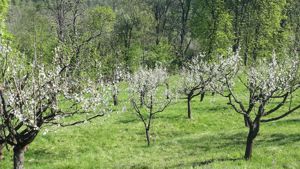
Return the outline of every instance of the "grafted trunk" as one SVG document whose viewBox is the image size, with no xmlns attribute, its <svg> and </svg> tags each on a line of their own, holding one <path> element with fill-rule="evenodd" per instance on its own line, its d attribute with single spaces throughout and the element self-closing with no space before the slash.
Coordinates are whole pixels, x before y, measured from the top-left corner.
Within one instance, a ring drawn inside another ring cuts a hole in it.
<svg viewBox="0 0 300 169">
<path fill-rule="evenodd" d="M 191 105 L 191 97 L 188 97 L 187 103 L 188 109 L 188 118 L 191 119 L 192 118 Z"/>
<path fill-rule="evenodd" d="M 25 160 L 24 155 L 26 150 L 26 146 L 15 146 L 13 150 L 14 152 L 13 158 L 14 162 L 14 169 L 24 169 L 24 158 Z"/>
<path fill-rule="evenodd" d="M 149 128 L 146 128 L 145 133 L 146 131 L 146 135 L 147 145 L 150 146 L 150 141 Z"/>
</svg>

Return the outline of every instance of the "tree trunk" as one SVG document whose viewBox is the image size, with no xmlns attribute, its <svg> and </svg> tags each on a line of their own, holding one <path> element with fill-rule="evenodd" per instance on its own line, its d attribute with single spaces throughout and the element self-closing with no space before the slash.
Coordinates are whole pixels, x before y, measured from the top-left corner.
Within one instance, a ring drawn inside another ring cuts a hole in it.
<svg viewBox="0 0 300 169">
<path fill-rule="evenodd" d="M 166 99 L 170 99 L 169 89 L 169 85 L 170 84 L 166 83 L 166 87 L 168 92 L 167 93 Z"/>
<path fill-rule="evenodd" d="M 144 104 L 144 94 L 142 93 L 140 93 L 140 106 L 142 107 Z"/>
<path fill-rule="evenodd" d="M 250 160 L 252 156 L 253 141 L 254 140 L 253 135 L 253 131 L 249 131 L 249 133 L 247 139 L 245 154 L 244 158 L 246 159 L 244 160 Z"/>
<path fill-rule="evenodd" d="M 0 144 L 0 160 L 4 159 L 3 153 L 4 145 L 5 144 Z"/>
<path fill-rule="evenodd" d="M 247 118 L 244 114 L 244 119 L 245 127 L 249 127 L 248 120 L 247 122 Z"/>
<path fill-rule="evenodd" d="M 189 96 L 187 102 L 188 106 L 187 104 L 188 108 L 188 118 L 191 119 L 192 118 L 191 109 L 191 99 Z"/>
<path fill-rule="evenodd" d="M 204 100 L 205 92 L 202 92 L 200 95 L 200 102 L 202 102 Z"/>
<path fill-rule="evenodd" d="M 113 102 L 114 106 L 117 106 L 118 104 L 118 98 L 117 94 L 114 94 L 113 97 Z"/>
<path fill-rule="evenodd" d="M 160 41 L 160 29 L 159 18 L 158 17 L 159 13 L 158 15 L 156 11 L 155 15 L 156 17 L 155 18 L 157 23 L 156 26 L 156 45 L 159 45 Z"/>
<path fill-rule="evenodd" d="M 149 130 L 150 129 L 146 128 L 146 133 L 147 145 L 150 146 L 150 139 Z"/>
<path fill-rule="evenodd" d="M 13 158 L 14 160 L 14 169 L 24 169 L 24 155 L 26 148 L 26 146 L 15 146 L 13 150 L 14 152 Z"/>
<path fill-rule="evenodd" d="M 253 142 L 257 135 L 259 131 L 260 126 L 260 122 L 258 121 L 253 124 L 249 124 L 249 131 L 247 139 L 245 154 L 245 157 L 244 155 L 245 160 L 250 160 L 252 156 Z"/>
</svg>

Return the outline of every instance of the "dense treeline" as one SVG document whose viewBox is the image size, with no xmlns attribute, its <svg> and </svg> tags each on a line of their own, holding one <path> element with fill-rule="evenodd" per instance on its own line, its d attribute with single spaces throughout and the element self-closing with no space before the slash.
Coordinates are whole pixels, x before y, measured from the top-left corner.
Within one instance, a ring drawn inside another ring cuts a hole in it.
<svg viewBox="0 0 300 169">
<path fill-rule="evenodd" d="M 141 65 L 152 67 L 158 64 L 166 65 L 172 70 L 180 67 L 193 56 L 201 52 L 206 53 L 207 59 L 216 59 L 218 54 L 225 55 L 228 50 L 236 51 L 240 49 L 240 54 L 246 64 L 262 57 L 269 57 L 274 50 L 278 55 L 283 55 L 288 52 L 299 51 L 299 22 L 300 3 L 295 0 L 263 0 L 259 1 L 239 0 L 143 0 L 127 0 L 123 1 L 117 0 L 76 0 L 72 1 L 64 0 L 12 0 L 7 21 L 8 28 L 13 37 L 12 46 L 25 54 L 29 61 L 36 54 L 40 59 L 50 63 L 53 57 L 54 48 L 59 45 L 70 55 L 73 66 L 87 69 L 94 67 L 101 61 L 101 69 L 108 74 L 112 74 L 114 69 L 119 66 L 134 71 Z"/>
</svg>

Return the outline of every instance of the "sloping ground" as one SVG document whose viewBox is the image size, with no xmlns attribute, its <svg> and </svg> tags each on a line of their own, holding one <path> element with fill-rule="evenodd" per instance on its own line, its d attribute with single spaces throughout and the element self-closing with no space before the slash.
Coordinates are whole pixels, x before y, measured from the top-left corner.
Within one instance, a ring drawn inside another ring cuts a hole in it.
<svg viewBox="0 0 300 169">
<path fill-rule="evenodd" d="M 193 102 L 193 119 L 189 121 L 186 117 L 186 107 L 184 99 L 172 104 L 165 112 L 158 114 L 154 121 L 152 133 L 152 145 L 147 148 L 143 125 L 137 118 L 128 105 L 126 105 L 127 100 L 126 96 L 122 96 L 120 105 L 115 112 L 103 118 L 98 119 L 92 123 L 85 124 L 78 127 L 60 128 L 48 128 L 50 131 L 46 135 L 40 134 L 33 144 L 31 144 L 26 154 L 26 169 L 102 169 L 114 168 L 118 169 L 177 168 L 247 168 L 251 169 L 256 168 L 300 168 L 300 115 L 298 111 L 282 120 L 262 125 L 260 134 L 255 141 L 253 156 L 253 160 L 245 162 L 242 158 L 244 153 L 247 131 L 243 123 L 243 117 L 236 113 L 227 105 L 225 99 L 217 96 L 212 96 L 206 97 L 204 102 L 199 103 L 199 98 L 195 98 Z M 0 162 L 0 169 L 12 168 L 11 156 L 10 152 L 5 152 L 6 156 L 5 160 Z M 300 100 L 298 97 L 298 104 Z"/>
</svg>

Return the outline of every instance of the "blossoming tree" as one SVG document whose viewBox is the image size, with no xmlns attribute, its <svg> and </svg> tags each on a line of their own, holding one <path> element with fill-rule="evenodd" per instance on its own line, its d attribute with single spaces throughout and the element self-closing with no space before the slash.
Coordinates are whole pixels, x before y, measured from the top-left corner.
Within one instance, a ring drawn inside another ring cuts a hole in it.
<svg viewBox="0 0 300 169">
<path fill-rule="evenodd" d="M 186 96 L 187 103 L 187 107 L 188 117 L 190 120 L 192 117 L 191 104 L 191 100 L 195 97 L 201 95 L 201 101 L 203 100 L 205 92 L 209 91 L 209 85 L 212 81 L 214 76 L 213 75 L 212 71 L 214 64 L 205 59 L 203 55 L 201 55 L 194 58 L 184 66 L 181 72 L 180 73 L 180 82 L 179 93 L 180 93 Z"/>
<path fill-rule="evenodd" d="M 114 106 L 117 106 L 118 104 L 118 100 L 119 90 L 120 90 L 119 88 L 120 82 L 124 79 L 126 74 L 124 70 L 120 67 L 122 66 L 116 66 L 116 67 L 113 72 L 112 78 L 110 79 L 112 96 L 113 98 L 113 102 Z"/>
<path fill-rule="evenodd" d="M 156 67 L 155 69 L 141 68 L 134 74 L 130 77 L 129 84 L 130 100 L 133 108 L 139 119 L 143 122 L 145 130 L 147 145 L 150 146 L 150 136 L 149 132 L 151 128 L 151 125 L 156 114 L 164 111 L 171 102 L 171 98 L 167 97 L 169 93 L 166 81 L 168 80 L 168 75 L 165 69 L 160 67 Z M 140 101 L 141 94 L 143 94 L 143 104 L 139 105 Z"/>
<path fill-rule="evenodd" d="M 40 63 L 35 62 L 27 67 L 23 59 L 19 62 L 15 59 L 10 59 L 3 86 L 0 90 L 0 125 L 1 127 L 0 140 L 13 147 L 14 169 L 23 169 L 24 165 L 24 154 L 27 146 L 34 141 L 38 134 L 45 125 L 71 126 L 90 121 L 98 117 L 103 116 L 108 105 L 107 100 L 106 86 L 99 81 L 97 84 L 85 79 L 76 79 L 67 75 L 69 67 L 66 61 L 56 56 L 54 60 L 54 65 L 46 66 Z"/>
<path fill-rule="evenodd" d="M 300 104 L 298 103 L 292 107 L 286 108 L 284 105 L 289 99 L 300 87 L 299 75 L 299 58 L 287 58 L 283 61 L 279 62 L 274 55 L 271 61 L 263 60 L 249 67 L 244 67 L 235 71 L 222 71 L 223 75 L 223 83 L 228 93 L 222 95 L 228 98 L 228 104 L 238 113 L 244 116 L 247 125 L 249 129 L 245 153 L 244 157 L 247 161 L 251 158 L 252 154 L 253 143 L 260 130 L 261 122 L 269 122 L 281 119 L 292 113 L 296 110 L 300 108 Z M 236 75 L 238 80 L 244 87 L 247 92 L 238 92 L 234 86 L 232 75 Z"/>
<path fill-rule="evenodd" d="M 191 60 L 182 70 L 180 74 L 180 82 L 179 93 L 184 94 L 187 101 L 188 117 L 190 120 L 192 117 L 191 104 L 191 100 L 195 97 L 200 95 L 200 101 L 203 101 L 206 92 L 213 92 L 217 89 L 221 91 L 223 84 L 215 82 L 222 79 L 223 73 L 222 71 L 226 69 L 232 70 L 237 62 L 236 63 L 237 56 L 231 57 L 226 57 L 220 56 L 217 61 L 207 60 L 204 55 L 199 55 Z"/>
</svg>

